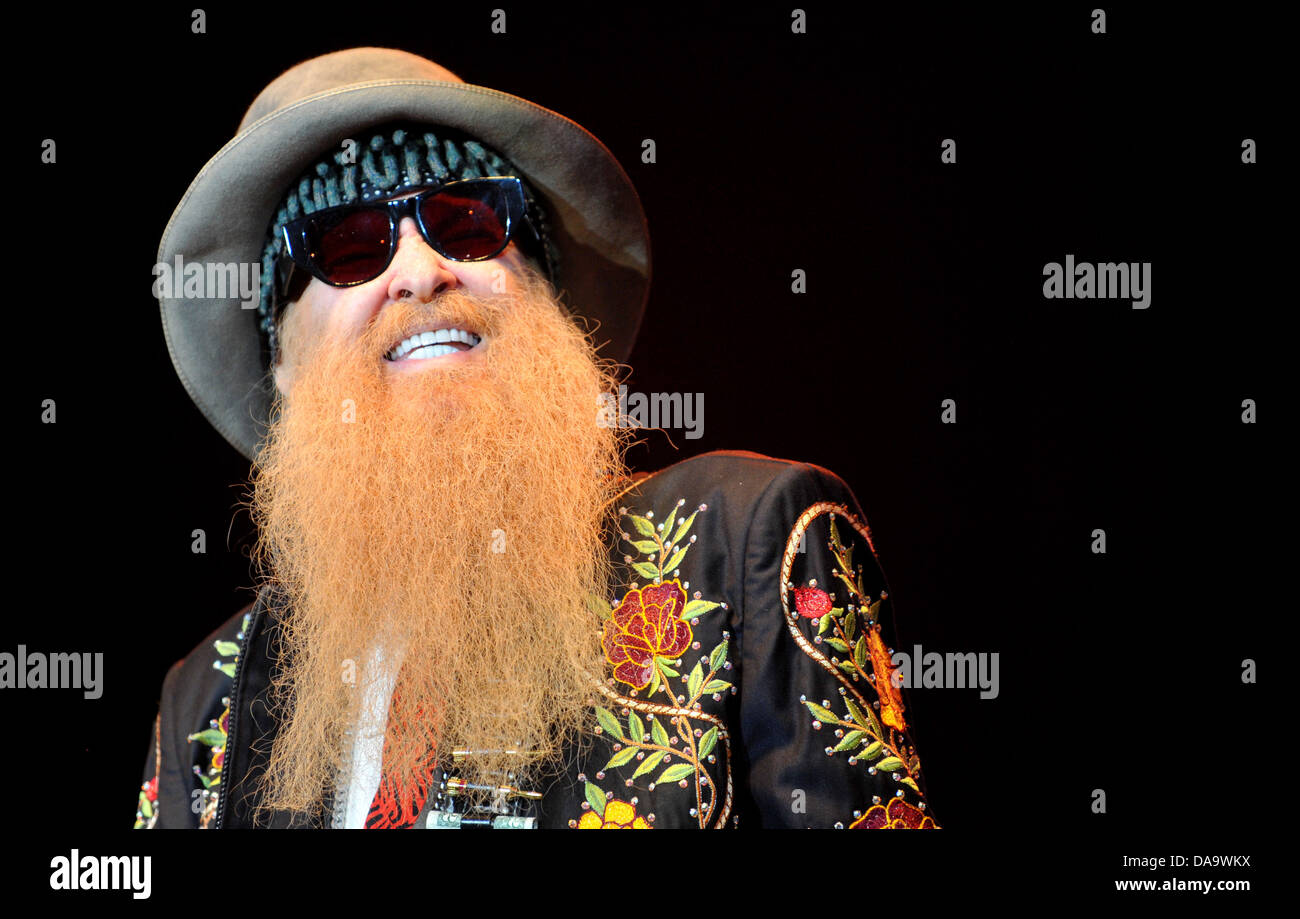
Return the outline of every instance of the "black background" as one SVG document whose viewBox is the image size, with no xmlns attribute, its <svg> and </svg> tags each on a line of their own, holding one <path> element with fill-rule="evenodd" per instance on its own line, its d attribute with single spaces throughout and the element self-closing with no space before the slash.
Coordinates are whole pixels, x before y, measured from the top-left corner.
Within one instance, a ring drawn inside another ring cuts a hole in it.
<svg viewBox="0 0 1300 919">
<path fill-rule="evenodd" d="M 42 888 L 49 860 L 88 833 L 100 852 L 152 851 L 128 836 L 164 671 L 250 598 L 249 522 L 237 509 L 248 466 L 190 403 L 170 364 L 150 288 L 158 238 L 191 179 L 230 137 L 255 93 L 286 68 L 313 55 L 361 44 L 399 47 L 434 59 L 466 79 L 551 107 L 595 133 L 624 165 L 642 197 L 652 237 L 653 293 L 632 364 L 631 389 L 705 394 L 704 437 L 652 434 L 631 458 L 648 470 L 712 449 L 742 449 L 821 464 L 845 478 L 863 505 L 892 588 L 901 647 L 1000 653 L 1001 696 L 982 701 L 975 690 L 912 690 L 911 709 L 934 812 L 951 832 L 926 857 L 989 857 L 979 841 L 993 835 L 1009 847 L 993 876 L 1025 882 L 1018 859 L 1081 842 L 1152 855 L 1134 840 L 1197 831 L 1226 851 L 1252 851 L 1274 814 L 1265 695 L 1278 661 L 1280 539 L 1282 363 L 1289 350 L 1282 229 L 1294 222 L 1281 190 L 1282 28 L 1268 15 L 1235 6 L 1158 13 L 1108 7 L 1107 35 L 1094 35 L 1085 3 L 1024 12 L 984 6 L 890 11 L 807 5 L 808 35 L 790 34 L 790 6 L 590 6 L 508 5 L 507 35 L 491 34 L 491 3 L 445 8 L 207 7 L 207 34 L 191 34 L 189 12 L 80 11 L 71 30 L 56 7 L 36 17 L 61 37 L 30 66 L 10 102 L 9 176 L 28 221 L 10 230 L 10 389 L 20 407 L 10 440 L 9 605 L 1 650 L 104 651 L 104 697 L 91 702 L 72 690 L 3 692 L 5 823 L 44 832 L 28 883 Z M 1044 300 L 1042 266 L 1072 253 L 1078 261 L 1152 262 L 1150 309 L 1119 300 Z M 1083 876 L 1095 888 L 1123 875 L 1109 855 Z M 1243 658 L 1259 662 L 1261 686 L 1241 684 Z M 57 425 L 40 424 L 41 400 L 57 400 Z M 57 164 L 39 163 L 42 139 L 57 140 Z M 942 139 L 956 139 L 958 164 L 940 163 Z M 191 554 L 192 529 L 207 530 L 208 554 Z M 1259 164 L 1240 163 L 1245 137 L 1259 144 Z M 939 423 L 944 398 L 956 399 L 958 424 Z M 1259 403 L 1259 424 L 1240 422 L 1245 398 Z M 793 269 L 807 271 L 808 293 L 790 293 Z M 1107 814 L 1091 813 L 1094 788 L 1107 791 Z M 642 139 L 654 138 L 658 162 L 641 163 Z M 1107 554 L 1090 551 L 1096 527 L 1107 530 Z"/>
</svg>

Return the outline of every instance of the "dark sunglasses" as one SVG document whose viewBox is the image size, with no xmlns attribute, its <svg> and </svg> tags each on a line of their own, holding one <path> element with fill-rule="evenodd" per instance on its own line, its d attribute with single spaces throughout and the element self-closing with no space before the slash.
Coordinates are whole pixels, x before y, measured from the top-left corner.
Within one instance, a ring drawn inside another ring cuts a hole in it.
<svg viewBox="0 0 1300 919">
<path fill-rule="evenodd" d="M 355 203 L 323 209 L 287 223 L 283 229 L 283 247 L 277 267 L 278 291 L 282 302 L 297 301 L 312 276 L 334 287 L 351 287 L 372 281 L 386 272 L 396 252 L 400 221 L 411 215 L 425 241 L 448 260 L 467 262 L 489 260 L 501 254 L 521 226 L 537 237 L 529 219 L 522 184 L 517 177 L 501 176 L 463 180 L 421 189 L 393 200 Z"/>
</svg>

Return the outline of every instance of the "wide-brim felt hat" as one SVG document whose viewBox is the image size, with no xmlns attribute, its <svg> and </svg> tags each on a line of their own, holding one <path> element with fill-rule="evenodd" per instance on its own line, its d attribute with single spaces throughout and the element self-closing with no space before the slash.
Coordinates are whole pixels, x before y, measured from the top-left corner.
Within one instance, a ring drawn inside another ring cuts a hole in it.
<svg viewBox="0 0 1300 919">
<path fill-rule="evenodd" d="M 647 301 L 651 276 L 649 233 L 642 205 L 632 182 L 612 153 L 591 133 L 567 117 L 516 96 L 467 82 L 438 64 L 408 52 L 379 48 L 356 48 L 320 56 L 293 67 L 269 84 L 252 103 L 233 138 L 206 164 L 189 187 L 165 228 L 158 252 L 158 263 L 260 264 L 272 217 L 286 189 L 326 153 L 368 127 L 398 121 L 439 125 L 466 132 L 513 163 L 545 207 L 560 264 L 555 284 L 565 305 L 583 319 L 602 355 L 623 362 L 631 351 Z M 228 298 L 187 299 L 177 278 L 169 296 L 160 296 L 162 323 L 172 361 L 188 393 L 218 431 L 246 457 L 252 460 L 265 434 L 275 384 L 266 363 L 257 310 L 246 307 L 235 289 Z"/>
</svg>

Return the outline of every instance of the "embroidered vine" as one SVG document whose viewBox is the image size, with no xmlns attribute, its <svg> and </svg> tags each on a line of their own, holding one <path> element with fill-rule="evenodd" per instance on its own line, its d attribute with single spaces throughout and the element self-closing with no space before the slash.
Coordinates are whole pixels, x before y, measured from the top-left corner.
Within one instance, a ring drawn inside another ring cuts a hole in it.
<svg viewBox="0 0 1300 919">
<path fill-rule="evenodd" d="M 229 696 L 220 699 L 224 708 L 219 718 L 209 720 L 209 726 L 201 731 L 187 735 L 187 742 L 198 742 L 209 748 L 209 761 L 206 771 L 196 764 L 192 767 L 201 787 L 193 789 L 191 805 L 199 816 L 199 828 L 207 829 L 215 816 L 230 717 Z M 153 829 L 159 817 L 158 786 L 161 770 L 161 714 L 155 721 L 155 761 L 154 776 L 141 786 L 134 829 Z M 212 642 L 218 656 L 211 666 L 233 680 L 241 642 L 251 619 L 251 612 L 243 616 L 235 641 L 219 639 Z"/>
<path fill-rule="evenodd" d="M 219 794 L 230 719 L 229 695 L 220 699 L 224 708 L 220 718 L 209 720 L 209 727 L 204 730 L 187 736 L 189 742 L 197 741 L 209 747 L 211 755 L 206 773 L 197 765 L 193 765 L 193 771 L 202 787 L 194 791 L 192 806 L 199 807 L 199 829 L 208 829 L 215 817 Z M 235 641 L 217 640 L 212 643 L 219 656 L 212 666 L 233 680 L 242 640 L 251 619 L 251 613 L 244 615 Z"/>
<path fill-rule="evenodd" d="M 680 499 L 662 522 L 655 524 L 653 509 L 642 516 L 619 510 L 637 534 L 622 533 L 639 556 L 623 556 L 632 571 L 651 582 L 642 588 L 634 581 L 608 614 L 603 626 L 602 645 L 614 675 L 598 688 L 607 699 L 621 706 L 618 713 L 596 705 L 597 733 L 610 739 L 613 755 L 595 777 L 598 781 L 617 771 L 627 789 L 639 788 L 637 780 L 647 781 L 645 792 L 674 785 L 693 791 L 694 804 L 688 811 L 701 828 L 724 826 L 731 809 L 730 739 L 722 717 L 704 710 L 705 696 L 720 704 L 726 691 L 736 692 L 732 682 L 722 678 L 733 667 L 728 660 L 729 633 L 706 655 L 701 654 L 687 675 L 681 675 L 688 652 L 703 650 L 694 633 L 703 616 L 728 605 L 702 598 L 698 591 L 688 600 L 689 582 L 680 581 L 682 563 L 697 536 L 687 536 L 699 513 L 708 510 L 704 503 L 682 520 L 677 516 L 686 499 Z M 584 776 L 586 799 L 582 818 L 569 823 L 580 828 L 649 828 L 655 818 L 653 812 L 639 814 L 640 798 L 619 799 Z M 716 765 L 721 741 L 726 785 L 720 793 L 708 767 Z M 628 687 L 626 696 L 615 692 L 618 682 Z M 673 681 L 686 684 L 675 694 Z"/>
<path fill-rule="evenodd" d="M 836 518 L 841 517 L 871 546 L 870 531 L 843 505 L 820 501 L 802 513 L 788 538 L 782 566 L 782 605 L 790 632 L 801 649 L 837 679 L 843 715 L 833 709 L 831 700 L 823 699 L 820 704 L 801 695 L 800 701 L 814 718 L 813 727 L 832 726 L 837 743 L 825 747 L 826 755 L 846 755 L 850 765 L 863 765 L 870 774 L 885 773 L 920 797 L 921 762 L 909 740 L 899 677 L 881 632 L 880 608 L 889 595 L 883 589 L 875 600 L 864 587 L 862 564 L 854 565 L 855 542 L 842 540 Z M 828 582 L 843 590 L 845 602 L 837 606 L 837 593 L 820 588 L 815 577 L 798 587 L 790 580 L 796 556 L 812 523 L 820 516 L 828 516 L 828 547 L 833 568 Z M 854 827 L 887 828 L 935 827 L 934 820 L 923 814 L 924 800 L 917 807 L 901 799 L 904 792 L 900 787 L 888 805 L 888 818 L 878 795 L 865 815 L 855 812 Z M 810 638 L 801 622 L 817 629 Z M 819 646 L 829 647 L 834 653 L 828 657 Z"/>
<path fill-rule="evenodd" d="M 154 733 L 155 770 L 153 778 L 142 784 L 138 799 L 138 809 L 133 829 L 153 829 L 158 819 L 158 805 L 157 801 L 159 776 L 161 771 L 161 719 L 159 715 L 155 720 Z"/>
</svg>

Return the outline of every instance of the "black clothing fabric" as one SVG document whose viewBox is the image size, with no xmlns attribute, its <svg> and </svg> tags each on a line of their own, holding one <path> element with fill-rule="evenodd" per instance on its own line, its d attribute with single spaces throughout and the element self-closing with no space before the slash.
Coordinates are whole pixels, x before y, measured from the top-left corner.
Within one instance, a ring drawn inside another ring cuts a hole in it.
<svg viewBox="0 0 1300 919">
<path fill-rule="evenodd" d="M 543 789 L 540 800 L 515 802 L 483 820 L 455 813 L 456 799 L 445 793 L 455 766 L 444 759 L 415 821 L 374 809 L 366 826 L 495 826 L 664 828 L 781 827 L 929 828 L 936 823 L 927 803 L 903 693 L 891 679 L 890 654 L 895 642 L 887 587 L 864 516 L 847 484 L 822 467 L 741 452 L 715 452 L 689 459 L 631 483 L 611 508 L 620 532 L 612 550 L 624 575 L 602 633 L 607 665 L 592 712 L 590 742 L 572 770 Z M 256 790 L 278 727 L 266 697 L 277 662 L 271 650 L 283 608 L 266 590 L 167 673 L 140 796 L 136 827 L 225 828 L 303 826 L 305 821 L 287 814 L 256 815 Z"/>
</svg>

